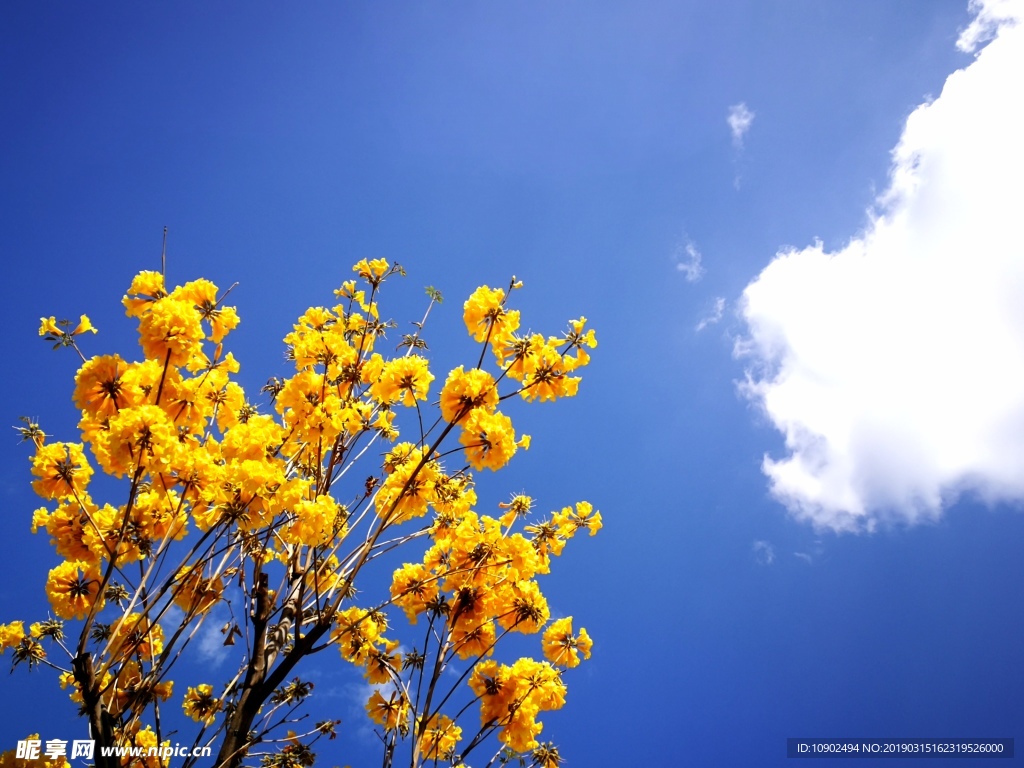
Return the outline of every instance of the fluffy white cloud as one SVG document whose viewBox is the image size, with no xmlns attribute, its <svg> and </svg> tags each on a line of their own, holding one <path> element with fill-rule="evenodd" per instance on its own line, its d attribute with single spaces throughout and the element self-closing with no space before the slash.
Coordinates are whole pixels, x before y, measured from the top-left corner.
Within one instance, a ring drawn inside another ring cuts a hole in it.
<svg viewBox="0 0 1024 768">
<path fill-rule="evenodd" d="M 957 42 L 958 49 L 968 53 L 974 51 L 980 43 L 992 39 L 1003 25 L 1019 23 L 1023 15 L 1021 8 L 1021 0 L 970 0 L 969 7 L 975 16 L 971 23 L 963 32 Z"/>
<path fill-rule="evenodd" d="M 763 460 L 772 491 L 798 517 L 835 530 L 873 530 L 881 521 L 914 522 L 935 516 L 961 493 L 971 492 L 990 502 L 1024 500 L 1024 243 L 1021 232 L 1024 174 L 1024 23 L 1024 2 L 998 0 L 971 4 L 977 15 L 957 44 L 966 51 L 990 38 L 971 65 L 949 76 L 939 98 L 914 110 L 894 151 L 890 183 L 864 233 L 836 252 L 825 252 L 821 244 L 780 253 L 744 292 L 740 309 L 750 331 L 736 349 L 751 362 L 744 389 L 784 435 L 788 456 Z"/>
<path fill-rule="evenodd" d="M 742 102 L 741 103 L 731 106 L 728 113 L 727 120 L 732 136 L 733 144 L 737 149 L 742 148 L 744 135 L 749 131 L 756 113 L 749 110 L 746 104 Z"/>
</svg>

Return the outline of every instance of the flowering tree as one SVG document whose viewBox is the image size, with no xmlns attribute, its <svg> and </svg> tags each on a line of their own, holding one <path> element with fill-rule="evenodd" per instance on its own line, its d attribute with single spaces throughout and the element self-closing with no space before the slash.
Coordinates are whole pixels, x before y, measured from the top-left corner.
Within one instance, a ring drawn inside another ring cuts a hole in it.
<svg viewBox="0 0 1024 768">
<path fill-rule="evenodd" d="M 381 259 L 356 263 L 357 277 L 335 290 L 338 306 L 308 308 L 284 340 L 296 373 L 262 388 L 275 414 L 262 413 L 233 378 L 240 367 L 223 342 L 240 319 L 211 282 L 201 279 L 167 291 L 162 273 L 141 272 L 122 302 L 138 327 L 144 360 L 130 363 L 116 354 L 85 358 L 78 342 L 93 325 L 44 318 L 39 335 L 82 356 L 74 387 L 82 443 L 50 442 L 38 424 L 26 419 L 20 434 L 34 445 L 33 487 L 48 503 L 32 516 L 32 531 L 47 531 L 59 559 L 45 585 L 53 615 L 26 626 L 23 620 L 0 625 L 0 650 L 11 649 L 15 665 L 53 668 L 89 723 L 97 767 L 167 764 L 167 722 L 189 718 L 196 733 L 185 766 L 206 750 L 218 768 L 261 762 L 271 766 L 312 765 L 315 741 L 336 736 L 337 720 L 299 728 L 299 708 L 313 687 L 299 676 L 302 660 L 331 647 L 373 685 L 365 708 L 381 739 L 384 765 L 459 764 L 478 755 L 489 764 L 516 759 L 549 768 L 562 762 L 554 744 L 538 742 L 540 712 L 561 708 L 566 694 L 561 671 L 590 656 L 591 639 L 567 617 L 552 621 L 537 582 L 576 531 L 600 529 L 600 514 L 584 501 L 539 519 L 525 494 L 499 504 L 496 518 L 478 512 L 472 471 L 498 470 L 530 442 L 499 409 L 506 400 L 549 401 L 575 394 L 596 336 L 576 319 L 562 336 L 518 335 L 519 312 L 506 306 L 512 291 L 481 287 L 465 302 L 465 327 L 482 348 L 476 363 L 453 369 L 434 401 L 422 328 L 440 294 L 429 288 L 426 313 L 388 359 L 379 349 L 392 322 L 381 320 L 378 301 L 384 281 L 403 271 Z M 172 676 L 214 606 L 230 605 L 233 618 L 221 631 L 240 657 L 228 683 L 175 687 Z M 499 642 L 512 633 L 540 633 L 544 662 L 522 657 L 507 665 L 496 658 Z M 392 573 L 390 592 L 367 598 L 357 591 L 369 563 L 383 557 L 406 561 Z M 89 494 L 95 469 L 120 480 L 121 498 L 107 504 Z M 156 747 L 153 754 L 117 754 L 108 747 Z M 491 349 L 494 373 L 483 365 Z"/>
</svg>

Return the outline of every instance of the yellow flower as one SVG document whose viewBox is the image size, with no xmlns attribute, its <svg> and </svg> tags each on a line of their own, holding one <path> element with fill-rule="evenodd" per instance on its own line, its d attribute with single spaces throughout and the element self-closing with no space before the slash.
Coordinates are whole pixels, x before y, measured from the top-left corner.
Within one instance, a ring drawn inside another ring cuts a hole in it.
<svg viewBox="0 0 1024 768">
<path fill-rule="evenodd" d="M 333 291 L 336 297 L 349 299 L 358 303 L 364 311 L 368 311 L 369 308 L 365 300 L 365 292 L 360 290 L 356 290 L 356 280 L 347 280 L 342 283 L 341 287 Z"/>
<path fill-rule="evenodd" d="M 64 330 L 59 326 L 55 317 L 53 316 L 47 318 L 41 318 L 40 320 L 41 324 L 39 330 L 39 336 L 44 337 L 60 337 L 64 335 Z"/>
<path fill-rule="evenodd" d="M 97 566 L 79 561 L 72 561 L 62 563 L 50 571 L 46 586 L 46 591 L 55 614 L 63 619 L 84 618 L 97 601 L 102 608 L 103 601 L 99 593 L 101 575 Z"/>
<path fill-rule="evenodd" d="M 441 476 L 440 470 L 436 462 L 428 461 L 421 465 L 422 455 L 420 449 L 414 449 L 410 455 L 394 467 L 384 482 L 375 498 L 375 507 L 378 516 L 394 524 L 425 515 L 429 505 L 436 500 L 435 487 Z M 389 459 L 401 453 L 400 449 L 409 444 L 402 444 L 389 454 Z"/>
<path fill-rule="evenodd" d="M 477 496 L 472 484 L 472 477 L 466 474 L 459 473 L 453 476 L 441 475 L 435 480 L 433 492 L 434 497 L 431 504 L 438 513 L 449 515 L 461 515 L 475 505 L 477 501 Z"/>
<path fill-rule="evenodd" d="M 580 381 L 579 377 L 571 377 L 566 374 L 576 365 L 566 362 L 572 359 L 564 357 L 557 347 L 558 339 L 543 340 L 535 337 L 528 352 L 510 368 L 509 375 L 521 380 L 524 384 L 519 394 L 527 400 L 553 401 L 561 397 L 571 397 L 577 393 Z"/>
<path fill-rule="evenodd" d="M 409 714 L 409 702 L 401 691 L 391 691 L 389 698 L 385 699 L 380 691 L 375 691 L 366 705 L 366 710 L 373 721 L 388 731 L 407 727 Z"/>
<path fill-rule="evenodd" d="M 94 418 L 108 418 L 114 415 L 120 407 L 128 404 L 122 389 L 122 376 L 126 370 L 126 363 L 118 356 L 98 356 L 86 361 L 76 375 L 76 384 L 74 392 L 75 406 Z"/>
<path fill-rule="evenodd" d="M 80 317 L 80 322 L 71 333 L 72 336 L 78 335 L 87 332 L 97 333 L 97 329 L 92 325 L 91 321 L 87 315 L 83 314 Z"/>
<path fill-rule="evenodd" d="M 14 648 L 25 638 L 24 621 L 15 621 L 7 624 L 0 624 L 0 655 L 8 648 Z"/>
<path fill-rule="evenodd" d="M 430 383 L 435 377 L 429 372 L 427 360 L 421 356 L 410 355 L 389 361 L 384 364 L 379 378 L 371 387 L 370 393 L 379 403 L 390 403 L 398 401 L 407 406 L 414 406 L 416 400 L 426 400 Z"/>
<path fill-rule="evenodd" d="M 69 330 L 71 321 L 64 319 L 57 321 L 54 316 L 41 318 L 40 322 L 39 335 L 47 340 L 57 342 L 55 346 L 71 346 L 75 343 L 73 337 L 86 332 L 96 333 L 97 329 L 93 326 L 88 316 L 83 314 L 78 324 L 73 330 Z"/>
<path fill-rule="evenodd" d="M 434 715 L 426 723 L 419 746 L 420 751 L 425 760 L 450 759 L 453 755 L 462 734 L 462 729 L 446 716 L 442 715 Z"/>
<path fill-rule="evenodd" d="M 202 684 L 196 687 L 189 687 L 183 701 L 183 710 L 185 714 L 195 721 L 207 726 L 212 725 L 223 704 L 221 700 L 212 695 L 212 686 L 208 684 Z"/>
<path fill-rule="evenodd" d="M 293 506 L 294 519 L 282 534 L 283 538 L 290 543 L 308 546 L 318 546 L 326 543 L 338 536 L 343 536 L 345 527 L 344 522 L 345 516 L 337 502 L 328 495 L 320 495 L 314 501 L 304 500 Z"/>
<path fill-rule="evenodd" d="M 473 625 L 466 622 L 458 622 L 452 630 L 451 637 L 452 648 L 460 658 L 467 659 L 492 654 L 496 643 L 496 631 L 493 621 L 486 621 Z"/>
<path fill-rule="evenodd" d="M 382 626 L 375 618 L 375 614 L 357 607 L 352 607 L 338 612 L 335 619 L 337 626 L 332 632 L 332 640 L 337 643 L 341 655 L 348 661 L 358 664 L 365 664 L 374 648 L 374 643 L 380 640 Z"/>
<path fill-rule="evenodd" d="M 534 499 L 524 494 L 513 495 L 511 502 L 502 502 L 498 504 L 499 508 L 507 510 L 500 519 L 502 526 L 510 527 L 517 519 L 524 518 L 531 511 Z"/>
<path fill-rule="evenodd" d="M 102 559 L 116 558 L 121 565 L 137 561 L 143 555 L 139 548 L 140 538 L 121 534 L 125 523 L 124 508 L 116 509 L 108 504 L 100 508 L 94 508 L 89 511 L 93 521 L 83 525 L 81 542 L 89 551 L 89 556 L 81 558 L 83 562 L 98 563 Z M 135 515 L 131 514 L 127 524 L 134 528 Z"/>
<path fill-rule="evenodd" d="M 466 372 L 461 365 L 451 371 L 441 393 L 440 402 L 442 417 L 445 421 L 452 422 L 463 419 L 473 410 L 479 408 L 493 413 L 498 404 L 499 397 L 494 379 L 488 372 L 476 368 Z"/>
<path fill-rule="evenodd" d="M 569 531 L 566 535 L 570 536 L 578 530 L 586 528 L 591 536 L 595 535 L 603 526 L 600 512 L 593 510 L 591 503 L 584 501 L 576 503 L 575 510 L 570 507 L 563 508 L 560 513 L 556 513 L 553 519 L 559 525 Z"/>
<path fill-rule="evenodd" d="M 557 665 L 571 668 L 580 665 L 580 654 L 585 660 L 591 657 L 592 642 L 585 629 L 581 628 L 578 635 L 574 635 L 572 629 L 572 616 L 554 621 L 545 631 L 542 638 L 542 642 L 545 658 Z"/>
<path fill-rule="evenodd" d="M 127 294 L 122 301 L 126 309 L 126 314 L 130 317 L 139 317 L 145 309 L 146 305 L 167 295 L 164 286 L 164 279 L 162 274 L 154 271 L 141 271 L 133 280 Z"/>
<path fill-rule="evenodd" d="M 326 443 L 334 440 L 344 428 L 341 400 L 337 393 L 336 389 L 327 385 L 325 375 L 311 370 L 303 370 L 286 381 L 276 400 L 275 407 L 282 416 L 286 425 L 296 431 L 296 436 L 302 441 L 316 442 L 319 438 Z"/>
<path fill-rule="evenodd" d="M 193 303 L 202 319 L 210 324 L 211 328 L 210 340 L 216 344 L 222 342 L 227 333 L 239 325 L 239 319 L 235 307 L 220 307 L 217 298 L 217 286 L 208 280 L 200 279 L 189 283 L 174 292 L 181 295 L 184 299 Z"/>
<path fill-rule="evenodd" d="M 152 622 L 146 616 L 135 613 L 130 613 L 117 623 L 110 635 L 110 657 L 115 658 L 129 658 L 137 655 L 147 660 L 153 660 L 162 653 L 164 636 L 162 628 L 158 623 Z"/>
<path fill-rule="evenodd" d="M 251 417 L 243 423 L 238 423 L 227 431 L 221 444 L 222 458 L 228 461 L 235 460 L 240 461 L 245 460 L 262 461 L 267 459 L 268 449 L 282 444 L 286 434 L 285 430 L 268 415 L 262 414 Z"/>
<path fill-rule="evenodd" d="M 382 281 L 390 266 L 385 258 L 371 260 L 363 259 L 356 263 L 352 270 L 375 286 Z"/>
<path fill-rule="evenodd" d="M 459 440 L 465 448 L 467 459 L 476 470 L 486 468 L 497 470 L 505 466 L 517 450 L 515 435 L 510 418 L 499 412 L 489 413 L 479 408 L 471 412 L 463 424 L 463 431 Z"/>
<path fill-rule="evenodd" d="M 191 615 L 197 615 L 208 610 L 220 600 L 224 587 L 223 580 L 219 578 L 205 578 L 198 569 L 185 567 L 176 574 L 180 582 L 174 593 L 173 602 Z"/>
<path fill-rule="evenodd" d="M 392 579 L 391 594 L 395 604 L 403 609 L 411 624 L 415 624 L 418 616 L 426 611 L 428 604 L 435 600 L 438 594 L 438 586 L 437 581 L 423 565 L 406 563 L 394 572 Z"/>
<path fill-rule="evenodd" d="M 38 477 L 32 484 L 37 494 L 46 499 L 58 499 L 83 493 L 94 471 L 87 461 L 81 444 L 63 443 L 55 443 L 48 445 L 39 445 L 32 461 L 32 473 Z"/>
<path fill-rule="evenodd" d="M 570 330 L 561 341 L 567 345 L 563 353 L 563 357 L 566 363 L 567 370 L 572 370 L 587 365 L 589 361 L 589 355 L 583 347 L 596 348 L 597 342 L 594 329 L 584 331 L 586 320 L 585 316 L 576 320 L 570 321 Z M 573 350 L 577 351 L 575 357 L 567 356 Z"/>
<path fill-rule="evenodd" d="M 481 722 L 484 726 L 489 723 L 500 723 L 508 717 L 509 707 L 516 702 L 516 686 L 510 678 L 511 668 L 489 659 L 477 664 L 469 680 L 470 687 L 480 700 L 481 708 Z"/>
<path fill-rule="evenodd" d="M 485 285 L 476 289 L 464 304 L 464 321 L 470 335 L 478 342 L 489 340 L 496 348 L 505 342 L 512 333 L 518 329 L 520 321 L 520 314 L 518 310 L 508 310 L 504 309 L 505 293 L 503 289 L 492 289 Z"/>
<path fill-rule="evenodd" d="M 122 764 L 127 768 L 135 768 L 139 766 L 146 768 L 157 768 L 169 766 L 171 750 L 169 739 L 159 743 L 151 725 L 140 730 L 138 721 L 136 720 L 133 727 L 136 732 L 130 738 L 129 744 L 133 743 L 135 747 L 141 749 L 141 754 L 146 756 L 141 758 L 126 756 L 121 758 Z M 161 757 L 160 754 L 167 754 L 169 757 Z"/>
<path fill-rule="evenodd" d="M 125 397 L 124 403 L 119 401 L 119 407 L 132 406 L 153 403 L 160 388 L 161 379 L 166 382 L 168 375 L 180 375 L 176 370 L 170 369 L 165 372 L 163 362 L 156 360 L 145 360 L 141 362 L 127 363 L 121 378 L 121 391 Z"/>
<path fill-rule="evenodd" d="M 104 693 L 101 699 L 109 712 L 116 717 L 128 703 L 131 697 L 131 692 L 136 691 L 142 682 L 142 674 L 137 661 L 131 660 L 123 663 L 112 681 L 108 673 L 104 673 L 104 683 L 103 687 Z"/>
<path fill-rule="evenodd" d="M 244 413 L 246 408 L 246 397 L 243 388 L 235 382 L 228 380 L 221 389 L 207 391 L 206 398 L 215 405 L 217 427 L 223 433 L 237 424 Z"/>
<path fill-rule="evenodd" d="M 150 302 L 139 318 L 139 329 L 140 343 L 147 358 L 176 367 L 184 367 L 206 361 L 202 351 L 202 341 L 206 338 L 201 326 L 201 315 L 191 303 L 172 295 Z"/>
<path fill-rule="evenodd" d="M 139 466 L 145 466 L 152 474 L 167 472 L 178 461 L 183 450 L 177 429 L 163 409 L 153 405 L 141 405 L 122 409 L 110 420 L 107 431 L 99 434 L 96 453 L 98 459 L 108 473 L 120 477 L 127 473 L 133 473 Z"/>
<path fill-rule="evenodd" d="M 90 548 L 86 540 L 86 528 L 90 525 L 89 518 L 96 522 L 98 509 L 87 494 L 82 494 L 74 498 L 65 498 L 52 514 L 48 514 L 44 508 L 37 511 L 33 519 L 34 527 L 44 526 L 51 537 L 51 543 L 55 545 L 58 554 L 68 560 L 78 560 L 95 563 L 103 553 L 95 554 Z"/>
<path fill-rule="evenodd" d="M 392 682 L 396 678 L 401 667 L 401 654 L 395 652 L 400 645 L 399 641 L 389 641 L 382 638 L 384 649 L 375 648 L 370 651 L 366 659 L 366 678 L 370 684 L 377 685 Z"/>
<path fill-rule="evenodd" d="M 521 534 L 517 533 L 510 536 L 506 536 L 502 539 L 500 548 L 502 557 L 507 560 L 507 570 L 508 578 L 512 580 L 522 580 L 531 578 L 542 570 L 542 559 L 534 548 L 530 540 Z"/>
<path fill-rule="evenodd" d="M 506 612 L 500 617 L 499 622 L 505 629 L 518 631 L 526 634 L 535 633 L 546 623 L 550 615 L 547 602 L 535 581 L 522 580 L 512 586 L 513 597 L 511 603 L 511 610 Z"/>
<path fill-rule="evenodd" d="M 558 768 L 563 762 L 558 749 L 553 743 L 543 743 L 534 748 L 531 757 L 533 764 L 537 768 Z"/>
</svg>

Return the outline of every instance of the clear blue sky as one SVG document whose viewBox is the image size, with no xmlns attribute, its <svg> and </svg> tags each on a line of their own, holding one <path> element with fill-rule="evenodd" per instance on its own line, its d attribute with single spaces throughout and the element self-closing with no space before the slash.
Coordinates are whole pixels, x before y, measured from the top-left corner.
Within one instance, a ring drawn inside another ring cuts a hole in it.
<svg viewBox="0 0 1024 768">
<path fill-rule="evenodd" d="M 0 254 L 6 388 L 0 424 L 30 414 L 59 439 L 75 437 L 70 394 L 75 361 L 37 340 L 39 317 L 89 314 L 101 331 L 86 350 L 134 355 L 133 328 L 118 303 L 136 270 L 158 268 L 162 228 L 169 227 L 168 270 L 172 283 L 204 276 L 233 291 L 243 323 L 230 340 L 249 391 L 285 371 L 280 340 L 306 305 L 323 304 L 358 258 L 384 256 L 409 270 L 390 313 L 402 321 L 416 318 L 424 284 L 436 285 L 448 299 L 432 321 L 433 347 L 461 332 L 461 302 L 476 285 L 521 277 L 524 318 L 545 332 L 586 314 L 601 340 L 577 399 L 513 414 L 535 444 L 483 488 L 482 506 L 525 488 L 547 509 L 589 498 L 605 515 L 602 535 L 574 543 L 544 587 L 556 612 L 573 614 L 595 638 L 594 659 L 568 676 L 568 707 L 544 721 L 571 766 L 783 766 L 787 737 L 1024 737 L 1024 559 L 1024 402 L 1024 320 L 1014 300 L 1024 283 L 1019 233 L 1021 144 L 1012 116 L 977 120 L 1008 105 L 1021 114 L 1021 35 L 1005 28 L 993 44 L 961 37 L 974 17 L 965 0 L 882 2 L 568 2 L 554 3 L 93 3 L 7 4 L 0 13 Z M 0 622 L 44 613 L 43 582 L 55 559 L 43 536 L 30 538 L 29 452 L 12 433 L 0 446 L 2 507 Z M 49 738 L 83 738 L 86 728 L 47 673 L 19 670 L 0 681 L 0 751 L 34 730 Z M 320 749 L 322 764 L 372 765 L 351 675 L 332 657 L 318 670 L 313 712 L 343 719 L 342 737 Z M 203 672 L 228 680 L 231 664 L 211 653 Z M 451 364 L 470 347 L 460 335 L 438 358 Z"/>
</svg>

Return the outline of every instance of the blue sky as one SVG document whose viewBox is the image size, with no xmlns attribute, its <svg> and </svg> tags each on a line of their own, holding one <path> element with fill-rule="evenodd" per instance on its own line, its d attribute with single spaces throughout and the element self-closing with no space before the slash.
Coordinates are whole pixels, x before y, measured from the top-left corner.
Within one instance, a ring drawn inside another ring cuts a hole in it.
<svg viewBox="0 0 1024 768">
<path fill-rule="evenodd" d="M 73 438 L 72 360 L 37 340 L 39 316 L 89 314 L 101 331 L 86 351 L 132 353 L 133 329 L 118 304 L 135 271 L 158 268 L 162 229 L 169 227 L 168 278 L 176 284 L 202 275 L 230 286 L 243 323 L 230 339 L 248 391 L 285 372 L 280 340 L 306 305 L 326 303 L 355 260 L 380 256 L 403 263 L 410 277 L 392 289 L 392 316 L 417 318 L 424 284 L 436 285 L 448 299 L 429 326 L 439 366 L 459 364 L 473 348 L 461 329 L 461 302 L 475 286 L 522 278 L 521 306 L 529 326 L 549 332 L 585 314 L 601 342 L 576 399 L 512 414 L 534 446 L 481 488 L 482 507 L 524 488 L 549 510 L 585 497 L 603 511 L 605 531 L 572 547 L 544 586 L 556 612 L 573 614 L 595 638 L 594 659 L 569 676 L 568 707 L 544 721 L 571 765 L 782 765 L 787 737 L 1015 737 L 1024 721 L 1024 560 L 1024 393 L 1024 258 L 1019 237 L 1022 33 L 1020 2 L 907 2 L 308 3 L 298 10 L 272 4 L 8 4 L 0 13 L 0 185 L 6 424 L 35 415 L 54 436 Z M 0 622 L 45 612 L 42 583 L 55 558 L 43 537 L 30 538 L 29 452 L 12 435 L 3 445 Z M 33 730 L 53 738 L 82 738 L 85 728 L 47 674 L 18 670 L 0 684 L 0 751 Z M 333 660 L 317 670 L 317 710 L 343 719 L 342 737 L 321 749 L 322 764 L 372 764 L 352 680 Z M 203 663 L 227 680 L 231 665 L 213 653 Z"/>
</svg>

